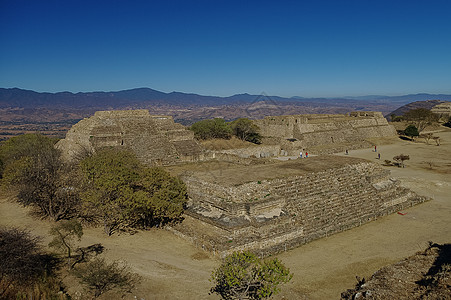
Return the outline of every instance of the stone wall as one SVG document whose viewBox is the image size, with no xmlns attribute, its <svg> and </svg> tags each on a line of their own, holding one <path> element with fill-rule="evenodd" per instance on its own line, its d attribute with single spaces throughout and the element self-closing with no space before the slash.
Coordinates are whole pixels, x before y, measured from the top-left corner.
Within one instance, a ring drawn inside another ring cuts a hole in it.
<svg viewBox="0 0 451 300">
<path fill-rule="evenodd" d="M 438 115 L 442 121 L 447 121 L 451 115 L 451 102 L 444 102 L 446 103 L 441 103 L 437 105 L 434 106 L 430 111 Z"/>
<path fill-rule="evenodd" d="M 133 151 L 142 162 L 151 165 L 159 165 L 172 164 L 185 161 L 195 161 L 203 158 L 203 152 L 194 137 L 193 133 L 180 124 L 174 123 L 172 116 L 164 116 L 150 115 L 147 110 L 126 110 L 124 111 L 97 111 L 93 117 L 83 119 L 72 127 L 66 135 L 65 139 L 58 142 L 57 147 L 62 150 L 65 158 L 71 160 L 81 157 L 86 153 L 91 153 L 105 147 L 114 147 L 127 149 Z"/>
<path fill-rule="evenodd" d="M 184 177 L 190 196 L 189 208 L 186 214 L 187 221 L 177 226 L 171 229 L 214 255 L 223 256 L 238 250 L 251 250 L 263 255 L 276 253 L 340 231 L 346 230 L 426 200 L 407 189 L 400 186 L 399 182 L 390 178 L 389 173 L 373 162 L 361 161 L 329 168 L 316 172 L 310 172 L 297 175 L 244 183 L 240 185 L 229 186 L 199 179 L 194 174 Z"/>
<path fill-rule="evenodd" d="M 344 115 L 298 115 L 267 117 L 261 120 L 254 120 L 260 129 L 260 133 L 265 137 L 280 138 L 281 150 L 285 151 L 290 155 L 296 155 L 302 149 L 309 149 L 322 145 L 329 145 L 336 148 L 338 147 L 341 151 L 350 146 L 362 144 L 362 146 L 367 146 L 364 142 L 368 139 L 382 137 L 395 136 L 396 132 L 393 126 L 389 125 L 387 121 L 380 112 L 354 112 Z M 341 144 L 349 146 L 337 147 Z M 291 143 L 287 144 L 288 139 Z"/>
</svg>

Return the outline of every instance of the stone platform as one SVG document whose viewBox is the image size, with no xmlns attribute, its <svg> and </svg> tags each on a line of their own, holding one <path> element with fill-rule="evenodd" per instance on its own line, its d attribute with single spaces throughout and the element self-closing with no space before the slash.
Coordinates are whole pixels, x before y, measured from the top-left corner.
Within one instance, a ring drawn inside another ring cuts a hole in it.
<svg viewBox="0 0 451 300">
<path fill-rule="evenodd" d="M 87 153 L 91 153 L 105 147 L 113 147 L 127 149 L 133 151 L 142 162 L 149 165 L 168 165 L 188 161 L 194 161 L 202 159 L 203 151 L 195 139 L 192 131 L 188 130 L 182 125 L 174 122 L 171 116 L 150 115 L 148 110 L 123 110 L 121 111 L 97 111 L 93 117 L 83 119 L 72 127 L 66 135 L 65 139 L 59 141 L 56 146 L 62 150 L 64 158 L 68 160 L 73 160 L 81 157 Z"/>
<path fill-rule="evenodd" d="M 400 186 L 399 182 L 391 178 L 389 171 L 383 169 L 377 164 L 361 159 L 332 156 L 323 156 L 282 162 L 244 166 L 239 165 L 216 169 L 206 166 L 206 171 L 197 171 L 185 173 L 182 177 L 188 187 L 190 202 L 183 222 L 171 228 L 174 232 L 214 255 L 222 257 L 234 251 L 251 250 L 264 256 L 283 251 L 322 237 L 355 227 L 375 219 L 428 200 Z"/>
</svg>

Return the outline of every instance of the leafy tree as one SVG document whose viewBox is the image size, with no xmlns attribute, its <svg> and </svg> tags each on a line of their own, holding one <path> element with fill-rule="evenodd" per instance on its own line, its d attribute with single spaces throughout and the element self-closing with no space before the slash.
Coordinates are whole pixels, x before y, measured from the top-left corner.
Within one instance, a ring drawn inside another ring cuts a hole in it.
<svg viewBox="0 0 451 300">
<path fill-rule="evenodd" d="M 410 126 L 407 126 L 405 130 L 404 129 L 404 133 L 408 136 L 411 137 L 412 140 L 415 139 L 413 138 L 419 136 L 419 133 L 417 128 L 413 125 L 408 125 Z"/>
<path fill-rule="evenodd" d="M 16 298 L 15 296 L 19 289 L 24 290 L 33 289 L 34 285 L 39 283 L 43 279 L 48 282 L 53 275 L 56 268 L 57 268 L 58 262 L 53 256 L 43 253 L 39 244 L 40 238 L 30 235 L 27 231 L 14 228 L 0 228 L 0 299 Z"/>
<path fill-rule="evenodd" d="M 184 183 L 160 168 L 146 168 L 140 164 L 135 155 L 129 152 L 110 149 L 102 151 L 81 161 L 81 167 L 85 180 L 86 186 L 85 190 L 81 195 L 86 214 L 98 219 L 103 223 L 105 232 L 110 235 L 117 230 L 132 227 L 145 227 L 165 223 L 180 217 L 187 201 L 187 193 Z"/>
<path fill-rule="evenodd" d="M 114 289 L 120 289 L 121 291 L 128 292 L 139 282 L 139 278 L 137 274 L 130 272 L 129 267 L 125 265 L 122 265 L 116 261 L 108 263 L 102 258 L 97 257 L 83 266 L 75 270 L 74 273 L 77 277 L 81 279 L 82 283 L 87 286 L 87 288 L 93 292 L 95 298 L 96 298 L 108 291 Z"/>
<path fill-rule="evenodd" d="M 185 206 L 187 202 L 187 190 L 185 184 L 179 179 L 170 175 L 168 172 L 161 168 L 145 168 L 142 173 L 142 178 L 139 183 L 140 192 L 144 193 L 145 206 L 151 209 L 146 212 L 141 211 L 140 215 L 142 216 L 137 223 L 141 222 L 141 226 L 146 226 L 161 225 L 180 218 L 184 211 Z M 137 212 L 139 212 L 140 208 L 137 208 Z"/>
<path fill-rule="evenodd" d="M 54 148 L 54 140 L 39 134 L 26 134 L 8 139 L 0 148 L 0 156 L 4 164 L 2 183 L 17 192 L 18 202 L 26 206 L 30 205 L 38 209 L 40 213 L 53 219 L 58 220 L 69 217 L 73 213 L 78 203 L 78 195 L 74 180 L 78 177 L 74 175 L 75 169 L 62 163 L 59 150 Z"/>
<path fill-rule="evenodd" d="M 83 160 L 80 165 L 86 182 L 86 186 L 85 190 L 81 195 L 85 212 L 100 218 L 103 223 L 105 232 L 110 235 L 125 223 L 127 223 L 127 214 L 130 208 L 129 205 L 131 197 L 133 193 L 133 183 L 137 182 L 139 178 L 139 163 L 135 156 L 128 152 L 123 151 L 105 150 Z"/>
<path fill-rule="evenodd" d="M 253 121 L 247 118 L 240 118 L 230 123 L 230 126 L 234 135 L 238 137 L 239 139 L 257 144 L 261 144 L 261 136 L 258 132 L 259 129 L 257 125 L 255 125 Z"/>
<path fill-rule="evenodd" d="M 224 139 L 230 139 L 232 131 L 228 124 L 223 119 L 219 118 L 214 119 L 206 120 L 199 121 L 193 124 L 190 128 L 194 133 L 196 138 L 204 140 L 209 139 L 217 138 Z"/>
<path fill-rule="evenodd" d="M 409 122 L 413 123 L 418 130 L 419 134 L 420 133 L 429 125 L 430 125 L 435 122 L 438 122 L 438 115 L 437 115 L 433 113 L 429 110 L 424 108 L 417 108 L 419 109 L 414 109 L 407 111 L 409 112 L 404 113 L 403 118 Z"/>
<path fill-rule="evenodd" d="M 83 234 L 83 230 L 81 224 L 76 220 L 70 220 L 61 222 L 52 227 L 49 233 L 53 236 L 52 240 L 49 244 L 49 246 L 66 253 L 68 261 L 68 265 L 69 269 L 73 267 L 71 263 L 72 253 L 74 250 L 74 239 L 80 240 Z"/>
<path fill-rule="evenodd" d="M 213 271 L 211 279 L 216 285 L 209 292 L 218 294 L 224 299 L 259 299 L 268 298 L 279 292 L 279 285 L 290 281 L 293 275 L 289 271 L 277 258 L 265 261 L 261 260 L 255 255 L 249 252 L 236 252 L 226 257 L 224 261 L 220 267 Z"/>
</svg>

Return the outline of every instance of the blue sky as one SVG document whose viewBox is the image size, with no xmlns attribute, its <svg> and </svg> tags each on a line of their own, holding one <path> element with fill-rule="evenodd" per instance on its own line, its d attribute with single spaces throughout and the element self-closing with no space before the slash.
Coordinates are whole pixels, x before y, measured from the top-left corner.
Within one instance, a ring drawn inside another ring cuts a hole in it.
<svg viewBox="0 0 451 300">
<path fill-rule="evenodd" d="M 0 87 L 16 87 L 41 91 L 108 91 L 142 87 L 148 87 L 166 92 L 176 91 L 225 96 L 240 93 L 292 96 L 351 96 L 372 94 L 397 95 L 412 93 L 451 93 L 451 1 L 352 0 L 323 1 L 319 0 L 301 1 L 136 1 L 0 0 Z"/>
</svg>

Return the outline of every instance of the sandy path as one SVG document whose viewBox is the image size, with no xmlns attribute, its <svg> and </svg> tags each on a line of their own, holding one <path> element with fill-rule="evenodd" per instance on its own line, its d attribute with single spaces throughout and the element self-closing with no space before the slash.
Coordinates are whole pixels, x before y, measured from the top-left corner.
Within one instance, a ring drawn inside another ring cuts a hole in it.
<svg viewBox="0 0 451 300">
<path fill-rule="evenodd" d="M 367 277 L 383 266 L 400 260 L 426 247 L 428 241 L 433 241 L 439 243 L 451 243 L 451 131 L 439 133 L 442 139 L 442 146 L 429 145 L 398 140 L 394 144 L 378 146 L 378 153 L 381 153 L 381 162 L 377 158 L 377 154 L 370 149 L 364 149 L 350 151 L 350 156 L 363 158 L 382 163 L 384 159 L 392 160 L 393 156 L 403 153 L 411 156 L 410 160 L 406 162 L 407 168 L 388 167 L 393 177 L 401 179 L 403 185 L 410 188 L 419 194 L 431 197 L 433 200 L 406 210 L 407 214 L 403 216 L 396 214 L 384 217 L 360 227 L 319 240 L 278 255 L 286 265 L 290 266 L 292 271 L 295 275 L 293 279 L 276 299 L 295 299 L 305 293 L 309 299 L 338 299 L 341 292 L 352 287 L 356 282 L 355 276 Z M 429 170 L 425 161 L 431 161 L 436 165 L 442 167 Z"/>
<path fill-rule="evenodd" d="M 274 299 L 338 299 L 341 292 L 355 284 L 355 276 L 367 277 L 381 267 L 404 258 L 425 247 L 429 240 L 440 243 L 451 242 L 451 150 L 451 132 L 440 133 L 443 142 L 440 147 L 398 140 L 394 144 L 377 146 L 382 156 L 382 161 L 376 160 L 377 154 L 368 149 L 352 150 L 349 155 L 380 162 L 401 153 L 409 154 L 411 158 L 404 169 L 391 167 L 393 177 L 402 179 L 404 185 L 422 195 L 431 196 L 434 200 L 406 210 L 407 214 L 403 216 L 394 214 L 354 229 L 313 242 L 277 255 L 295 273 L 293 278 Z M 118 259 L 127 261 L 133 269 L 144 278 L 137 291 L 127 298 L 131 299 L 135 296 L 146 299 L 219 299 L 207 294 L 211 284 L 208 280 L 213 269 L 219 265 L 219 261 L 207 258 L 198 250 L 185 241 L 164 230 L 153 230 L 131 235 L 116 235 L 108 238 L 98 229 L 85 229 L 82 244 L 102 243 L 107 249 L 105 255 L 110 259 Z M 34 219 L 27 214 L 28 210 L 8 201 L 4 194 L 0 200 L 0 225 L 25 227 L 36 234 L 44 237 L 43 245 L 48 243 L 47 233 L 51 223 Z M 424 161 L 432 161 L 441 167 L 427 170 Z"/>
</svg>

